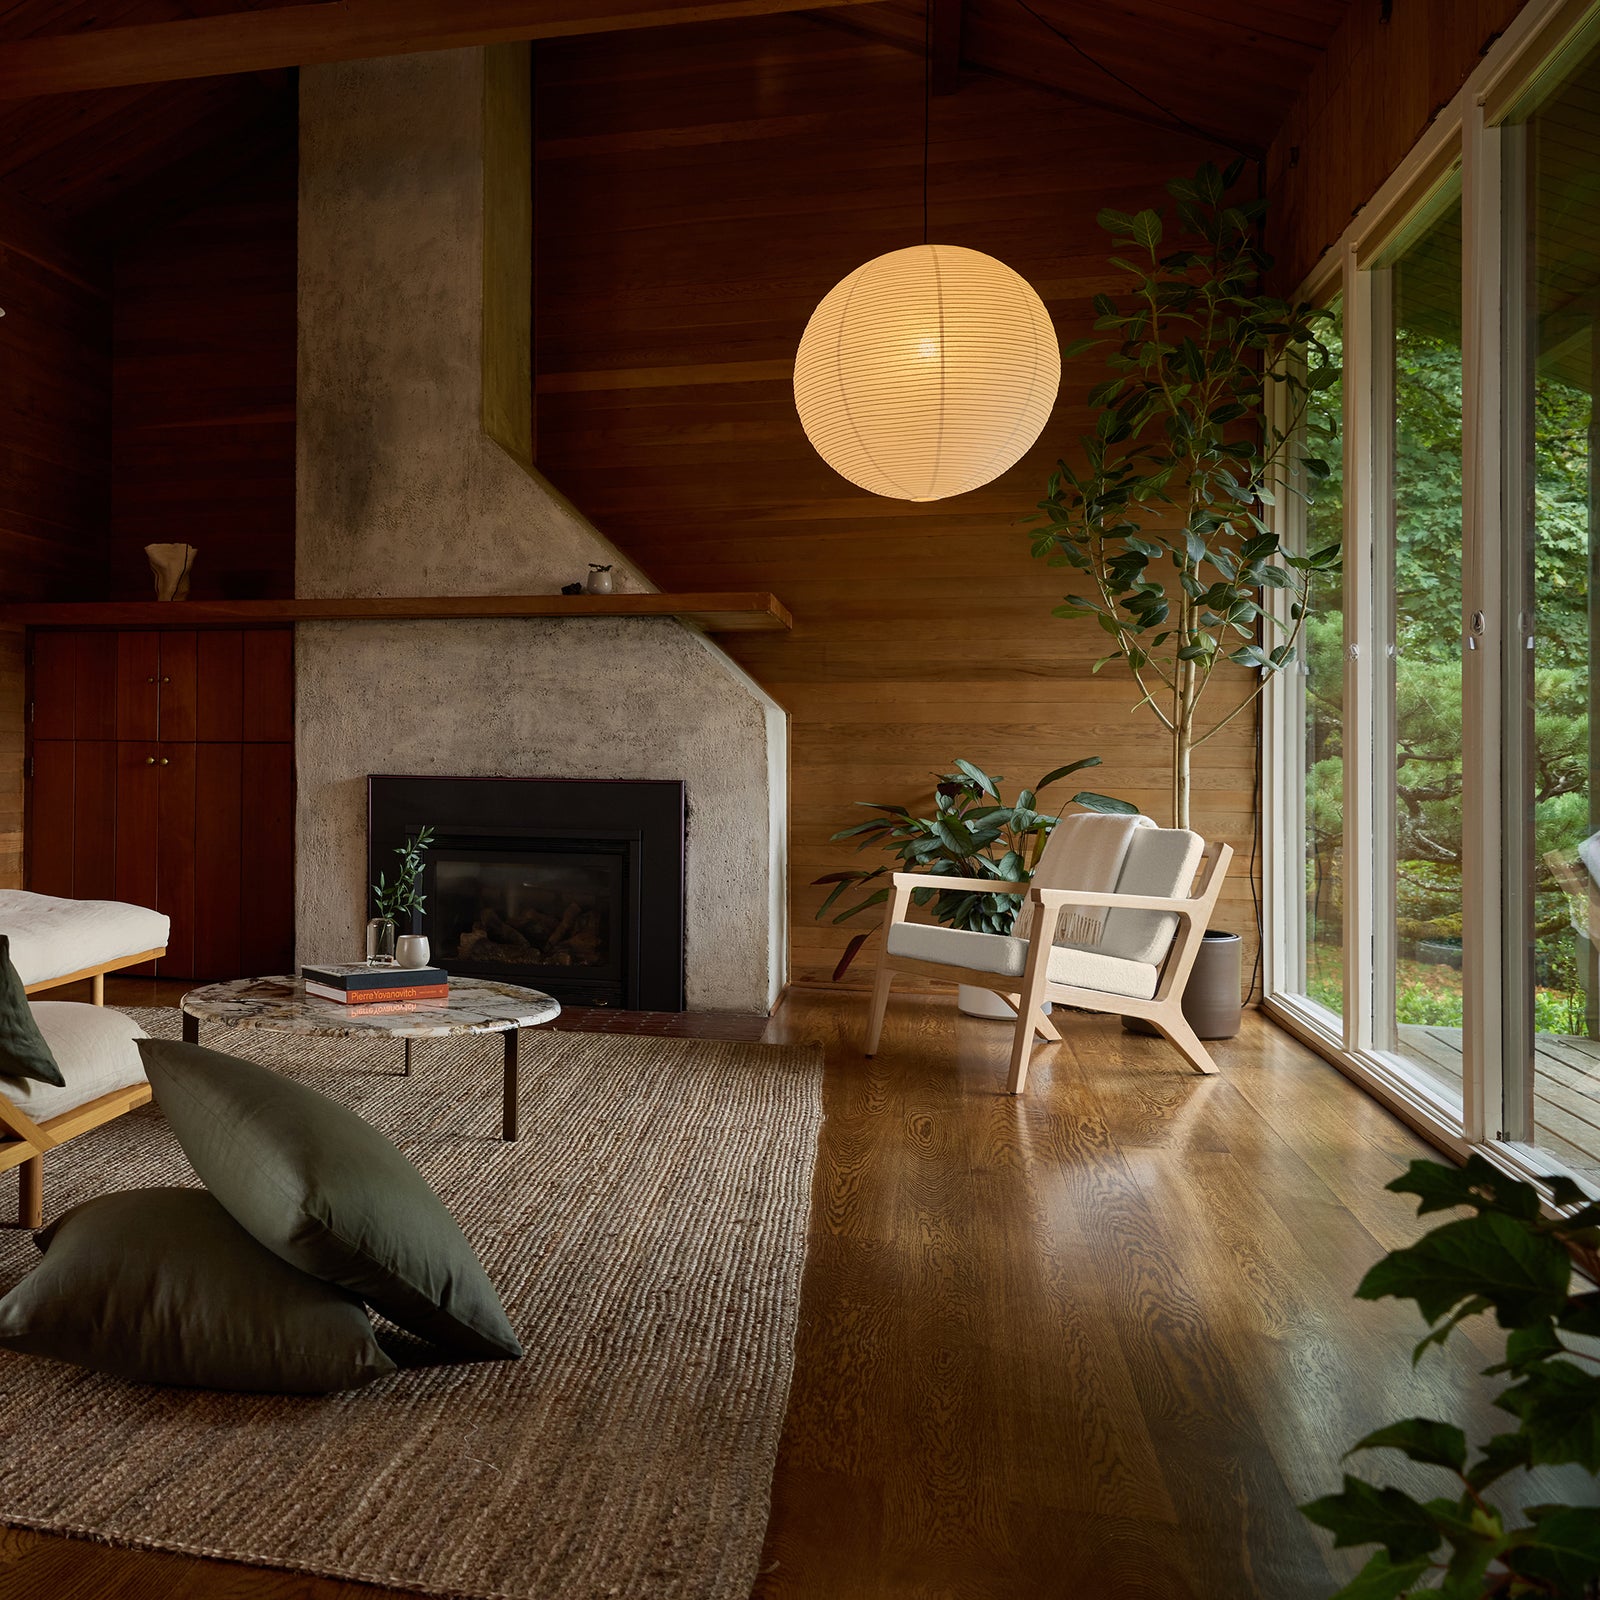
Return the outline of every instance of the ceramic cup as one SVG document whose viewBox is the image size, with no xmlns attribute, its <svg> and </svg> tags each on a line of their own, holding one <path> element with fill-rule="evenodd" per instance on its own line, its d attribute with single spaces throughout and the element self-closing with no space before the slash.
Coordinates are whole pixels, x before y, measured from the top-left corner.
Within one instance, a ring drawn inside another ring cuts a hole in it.
<svg viewBox="0 0 1600 1600">
<path fill-rule="evenodd" d="M 422 968 L 428 964 L 430 953 L 429 939 L 425 936 L 414 934 L 403 934 L 396 940 L 395 959 L 398 966 L 408 969 Z"/>
</svg>

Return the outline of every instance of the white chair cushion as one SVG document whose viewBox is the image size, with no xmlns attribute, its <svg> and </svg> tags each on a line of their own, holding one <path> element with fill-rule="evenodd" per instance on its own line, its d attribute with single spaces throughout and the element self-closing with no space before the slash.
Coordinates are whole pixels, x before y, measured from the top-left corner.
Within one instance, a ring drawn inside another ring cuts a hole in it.
<svg viewBox="0 0 1600 1600">
<path fill-rule="evenodd" d="M 964 967 L 979 971 L 1020 978 L 1024 970 L 1028 947 L 1027 941 L 1016 937 L 953 929 L 937 924 L 903 922 L 890 926 L 885 947 L 891 955 Z"/>
<path fill-rule="evenodd" d="M 1157 897 L 1189 897 L 1204 851 L 1204 842 L 1198 834 L 1182 829 L 1141 829 L 1133 835 L 1116 887 L 1116 893 Z M 1178 919 L 1174 913 L 1114 910 L 1107 914 L 1096 950 L 1104 955 L 1142 964 L 1161 963 L 1166 957 L 1176 932 Z"/>
<path fill-rule="evenodd" d="M 1159 980 L 1159 967 L 1155 964 L 1122 958 L 1100 950 L 1058 945 L 1053 950 L 1049 964 L 1049 976 L 1052 982 L 1077 988 L 1130 998 L 1149 999 L 1155 995 Z"/>
<path fill-rule="evenodd" d="M 14 890 L 0 890 L 0 932 L 9 936 L 12 963 L 26 987 L 165 946 L 168 940 L 171 920 L 165 915 L 141 906 L 121 902 L 69 900 Z"/>
<path fill-rule="evenodd" d="M 79 1002 L 31 1002 L 34 1017 L 59 1066 L 66 1085 L 59 1087 L 27 1079 L 0 1076 L 0 1093 L 36 1122 L 45 1121 L 119 1088 L 146 1080 L 136 1041 L 147 1036 L 130 1016 L 109 1008 Z"/>
<path fill-rule="evenodd" d="M 1027 958 L 1028 941 L 1014 937 L 953 929 L 934 924 L 904 922 L 891 926 L 886 943 L 888 954 L 1021 979 Z M 1058 945 L 1051 953 L 1048 975 L 1052 982 L 1132 998 L 1152 998 L 1160 976 L 1156 965 L 1113 956 L 1097 950 Z"/>
</svg>

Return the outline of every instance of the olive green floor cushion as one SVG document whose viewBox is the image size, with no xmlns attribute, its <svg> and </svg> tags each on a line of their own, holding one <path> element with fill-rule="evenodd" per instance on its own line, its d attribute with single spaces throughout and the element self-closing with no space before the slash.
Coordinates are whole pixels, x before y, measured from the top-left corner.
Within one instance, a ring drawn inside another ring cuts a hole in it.
<svg viewBox="0 0 1600 1600">
<path fill-rule="evenodd" d="M 397 1369 L 377 1343 L 369 1316 L 357 1299 L 287 1265 L 255 1241 L 212 1197 L 197 1189 L 150 1188 L 106 1194 L 69 1210 L 38 1237 L 44 1260 L 0 1302 L 0 1347 L 50 1357 L 137 1382 L 198 1388 L 288 1394 L 319 1394 L 360 1387 Z"/>
<path fill-rule="evenodd" d="M 27 998 L 23 982 L 10 960 L 9 935 L 0 934 L 0 1075 L 31 1080 L 56 1087 L 64 1087 L 65 1080 L 49 1046 L 39 1030 Z"/>
<path fill-rule="evenodd" d="M 217 1200 L 256 1240 L 293 1267 L 358 1296 L 392 1322 L 461 1359 L 516 1358 L 523 1353 L 493 1287 L 460 1229 L 420 1173 L 385 1137 L 355 1113 L 322 1094 L 257 1064 L 173 1040 L 145 1039 L 138 1042 L 157 1103 L 198 1175 Z"/>
</svg>

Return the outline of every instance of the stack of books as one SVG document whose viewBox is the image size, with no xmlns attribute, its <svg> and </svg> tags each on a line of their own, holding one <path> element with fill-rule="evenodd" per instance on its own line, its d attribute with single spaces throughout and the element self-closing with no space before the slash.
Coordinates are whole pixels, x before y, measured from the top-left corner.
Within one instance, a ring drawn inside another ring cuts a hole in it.
<svg viewBox="0 0 1600 1600">
<path fill-rule="evenodd" d="M 447 1002 L 449 993 L 448 972 L 435 967 L 409 968 L 372 966 L 362 963 L 307 965 L 301 968 L 306 994 L 363 1008 L 367 1014 L 384 1014 L 441 1006 Z"/>
</svg>

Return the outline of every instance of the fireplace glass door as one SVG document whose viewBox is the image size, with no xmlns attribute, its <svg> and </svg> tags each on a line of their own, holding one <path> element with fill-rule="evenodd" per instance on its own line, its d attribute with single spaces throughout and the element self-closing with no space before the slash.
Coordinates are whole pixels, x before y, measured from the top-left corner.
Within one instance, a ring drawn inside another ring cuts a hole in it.
<svg viewBox="0 0 1600 1600">
<path fill-rule="evenodd" d="M 437 935 L 436 955 L 452 971 L 541 987 L 542 979 L 562 978 L 564 991 L 582 1004 L 613 1005 L 622 1003 L 626 941 L 628 855 L 624 844 L 518 840 L 474 843 L 470 849 L 444 845 L 433 853 L 432 925 Z"/>
</svg>

